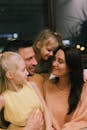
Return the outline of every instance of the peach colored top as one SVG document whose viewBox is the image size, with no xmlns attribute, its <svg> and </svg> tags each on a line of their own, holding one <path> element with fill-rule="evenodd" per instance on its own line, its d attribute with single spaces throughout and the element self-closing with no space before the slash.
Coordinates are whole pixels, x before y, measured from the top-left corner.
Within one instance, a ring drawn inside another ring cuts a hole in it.
<svg viewBox="0 0 87 130">
<path fill-rule="evenodd" d="M 76 110 L 71 114 L 69 115 L 67 115 L 68 109 L 68 101 L 67 103 L 69 93 L 68 91 L 59 89 L 51 83 L 50 82 L 46 82 L 44 87 L 45 89 L 45 98 L 46 102 L 51 114 L 53 122 L 53 126 L 55 127 L 55 130 L 79 130 L 83 128 L 87 127 L 87 84 L 84 85 L 81 97 L 81 99 Z"/>
</svg>

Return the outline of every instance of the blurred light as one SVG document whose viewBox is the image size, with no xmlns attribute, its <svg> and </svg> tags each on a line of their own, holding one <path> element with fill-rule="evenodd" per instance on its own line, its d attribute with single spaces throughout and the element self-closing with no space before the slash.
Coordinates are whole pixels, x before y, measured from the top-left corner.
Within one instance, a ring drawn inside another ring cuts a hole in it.
<svg viewBox="0 0 87 130">
<path fill-rule="evenodd" d="M 70 40 L 62 40 L 63 45 L 70 45 Z"/>
<path fill-rule="evenodd" d="M 78 43 L 76 46 L 77 49 L 80 49 L 80 45 Z"/>
<path fill-rule="evenodd" d="M 79 49 L 82 51 L 86 50 L 85 49 L 85 47 L 83 46 Z"/>
<path fill-rule="evenodd" d="M 0 38 L 7 38 L 12 37 L 12 34 L 0 34 Z"/>
<path fill-rule="evenodd" d="M 18 34 L 16 33 L 15 33 L 12 35 L 14 36 L 12 37 L 17 39 L 18 38 Z"/>
<path fill-rule="evenodd" d="M 6 34 L 0 34 L 0 38 L 5 38 L 9 39 L 13 38 L 17 39 L 18 38 L 18 34 L 17 33 L 13 33 L 13 34 L 8 33 Z"/>
</svg>

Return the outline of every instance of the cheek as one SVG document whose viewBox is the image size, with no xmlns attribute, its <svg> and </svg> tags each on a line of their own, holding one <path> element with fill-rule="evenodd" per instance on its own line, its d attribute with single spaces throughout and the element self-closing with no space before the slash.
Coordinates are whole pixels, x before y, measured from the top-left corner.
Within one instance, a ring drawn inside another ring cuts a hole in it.
<svg viewBox="0 0 87 130">
<path fill-rule="evenodd" d="M 63 74 L 65 74 L 65 75 L 69 73 L 69 71 L 67 67 L 65 66 L 64 65 L 62 69 L 61 69 Z"/>
<path fill-rule="evenodd" d="M 47 55 L 47 51 L 44 49 L 42 49 L 41 52 L 41 57 L 43 58 Z"/>
<path fill-rule="evenodd" d="M 62 65 L 63 66 L 58 66 L 58 73 L 61 75 L 65 75 L 67 73 L 67 69 L 66 66 Z"/>
<path fill-rule="evenodd" d="M 32 63 L 31 61 L 26 61 L 25 66 L 26 64 L 26 68 L 30 67 Z"/>
</svg>

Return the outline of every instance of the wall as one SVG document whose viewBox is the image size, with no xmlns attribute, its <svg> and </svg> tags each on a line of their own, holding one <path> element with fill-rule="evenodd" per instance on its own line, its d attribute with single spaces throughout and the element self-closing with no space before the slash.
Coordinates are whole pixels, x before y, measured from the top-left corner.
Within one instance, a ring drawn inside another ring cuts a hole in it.
<svg viewBox="0 0 87 130">
<path fill-rule="evenodd" d="M 84 18 L 84 16 L 82 12 L 82 10 L 83 8 L 85 12 L 87 15 L 87 0 L 57 0 L 56 9 L 56 31 L 61 32 L 64 38 L 67 38 L 70 34 L 69 35 L 69 30 L 74 31 L 78 30 L 79 26 L 76 26 L 80 24 L 78 23 L 81 22 Z"/>
<path fill-rule="evenodd" d="M 39 33 L 39 31 L 48 25 L 48 12 L 47 14 L 48 9 L 47 0 L 0 0 L 0 34 L 7 33 L 19 33 L 19 36 L 23 37 L 27 37 L 32 39 L 36 37 L 37 33 Z"/>
</svg>

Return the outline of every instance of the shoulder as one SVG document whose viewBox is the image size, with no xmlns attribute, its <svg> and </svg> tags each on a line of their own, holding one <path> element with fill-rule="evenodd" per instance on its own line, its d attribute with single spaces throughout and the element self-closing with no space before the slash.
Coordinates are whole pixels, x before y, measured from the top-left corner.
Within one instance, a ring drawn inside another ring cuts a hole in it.
<svg viewBox="0 0 87 130">
<path fill-rule="evenodd" d="M 42 77 L 43 76 L 37 73 L 35 73 L 34 76 L 42 80 L 44 80 L 44 78 Z"/>
<path fill-rule="evenodd" d="M 48 81 L 45 81 L 43 86 L 45 94 L 46 93 L 50 91 L 52 91 L 53 85 L 53 84 L 50 80 L 46 80 Z"/>
<path fill-rule="evenodd" d="M 40 74 L 36 73 L 34 75 L 29 77 L 29 80 L 31 80 L 39 82 L 44 82 L 44 79 Z"/>
<path fill-rule="evenodd" d="M 55 84 L 52 82 L 53 81 L 49 79 L 44 82 L 44 86 L 48 87 L 48 88 L 53 86 Z"/>
<path fill-rule="evenodd" d="M 35 83 L 39 89 L 42 95 L 43 95 L 43 87 L 44 79 L 40 74 L 36 73 L 34 75 L 29 77 L 29 81 L 31 81 Z"/>
<path fill-rule="evenodd" d="M 84 69 L 83 72 L 84 78 L 84 82 L 86 82 L 87 84 L 87 69 Z"/>
<path fill-rule="evenodd" d="M 35 73 L 33 77 L 32 76 L 33 81 L 35 81 L 37 85 L 43 86 L 41 85 L 43 84 L 45 80 L 44 80 L 43 76 L 39 75 L 41 74 Z"/>
<path fill-rule="evenodd" d="M 4 107 L 5 103 L 4 96 L 0 95 L 0 110 Z"/>
<path fill-rule="evenodd" d="M 82 100 L 87 100 L 87 83 L 84 83 L 84 84 L 81 97 Z"/>
</svg>

